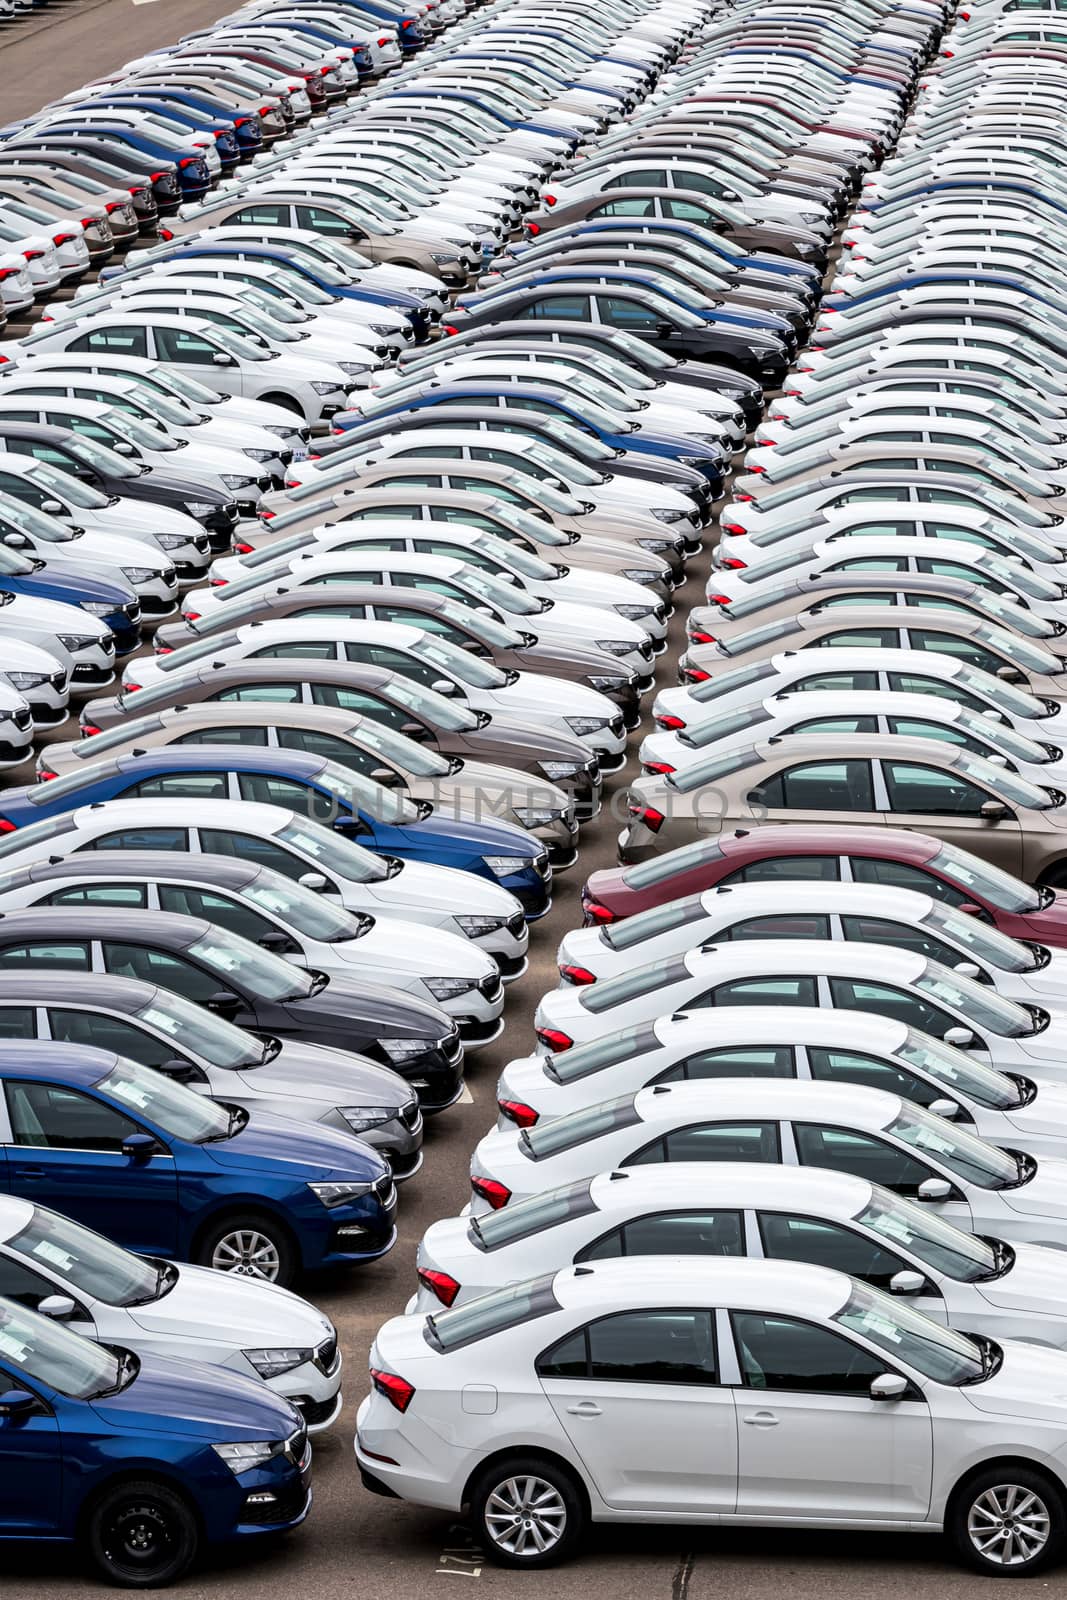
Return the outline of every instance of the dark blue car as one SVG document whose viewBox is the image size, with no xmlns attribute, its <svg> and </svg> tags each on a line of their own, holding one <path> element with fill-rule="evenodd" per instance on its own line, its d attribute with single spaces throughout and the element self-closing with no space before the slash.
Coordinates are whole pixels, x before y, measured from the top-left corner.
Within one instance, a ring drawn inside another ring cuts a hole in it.
<svg viewBox="0 0 1067 1600">
<path fill-rule="evenodd" d="M 73 809 L 114 799 L 184 797 L 195 805 L 196 799 L 240 799 L 285 806 L 332 826 L 378 854 L 471 872 L 510 891 L 519 899 L 528 918 L 540 917 L 550 908 L 550 886 L 546 848 L 538 838 L 507 822 L 486 823 L 436 815 L 429 801 L 415 801 L 321 755 L 231 744 L 168 747 L 97 763 L 48 782 L 5 791 L 0 802 L 0 824 L 7 832 Z"/>
<path fill-rule="evenodd" d="M 704 228 L 683 220 L 654 217 L 627 216 L 623 218 L 608 216 L 599 218 L 588 218 L 545 235 L 555 241 L 581 239 L 588 243 L 595 243 L 597 233 L 617 232 L 622 224 L 629 234 L 658 235 L 668 241 L 672 237 L 686 240 L 719 257 L 724 266 L 743 273 L 750 282 L 766 281 L 773 287 L 806 292 L 813 300 L 822 281 L 817 269 L 795 260 L 746 250 Z M 516 241 L 509 249 L 509 253 L 519 260 L 527 247 Z M 527 224 L 527 231 L 535 238 L 534 228 Z"/>
<path fill-rule="evenodd" d="M 216 1102 L 147 1067 L 104 1050 L 66 1044 L 1 1042 L 0 1047 L 0 1190 L 58 1210 L 133 1251 L 150 1256 L 189 1261 L 287 1285 L 302 1271 L 365 1262 L 385 1254 L 395 1241 L 395 1191 L 389 1167 L 370 1146 L 347 1133 Z"/>
<path fill-rule="evenodd" d="M 102 619 L 114 634 L 117 655 L 127 654 L 139 646 L 141 636 L 141 608 L 135 592 L 125 583 L 83 575 L 60 560 L 55 563 L 25 556 L 0 544 L 0 590 L 41 599 L 55 600 L 77 606 Z"/>
<path fill-rule="evenodd" d="M 11 1300 L 0 1300 L 0 1538 L 78 1544 L 104 1579 L 123 1588 L 160 1587 L 182 1576 L 203 1546 L 274 1533 L 302 1523 L 311 1504 L 311 1450 L 303 1420 L 292 1406 L 266 1386 L 223 1369 L 158 1357 L 140 1357 L 126 1349 L 98 1344 Z"/>
<path fill-rule="evenodd" d="M 206 159 L 192 143 L 182 147 L 162 138 L 155 138 L 118 122 L 114 124 L 79 120 L 76 111 L 72 110 L 62 124 L 48 124 L 49 136 L 64 139 L 69 135 L 87 134 L 121 146 L 139 156 L 152 157 L 175 165 L 183 201 L 201 199 L 211 187 L 211 178 Z"/>
</svg>

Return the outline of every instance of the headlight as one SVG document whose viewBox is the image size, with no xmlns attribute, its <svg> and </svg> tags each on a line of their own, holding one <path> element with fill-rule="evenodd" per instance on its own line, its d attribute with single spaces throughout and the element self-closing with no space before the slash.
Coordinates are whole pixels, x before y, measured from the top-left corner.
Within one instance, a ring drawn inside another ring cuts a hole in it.
<svg viewBox="0 0 1067 1600">
<path fill-rule="evenodd" d="M 395 327 L 388 325 L 372 325 L 370 327 L 373 332 L 382 337 L 390 337 L 395 335 L 398 331 Z"/>
<path fill-rule="evenodd" d="M 456 915 L 454 919 L 457 925 L 468 938 L 475 938 L 499 931 L 504 924 L 502 918 L 490 916 L 464 915 Z"/>
<path fill-rule="evenodd" d="M 658 520 L 665 523 L 675 523 L 684 519 L 686 514 L 682 511 L 662 508 L 652 508 L 652 515 Z"/>
<path fill-rule="evenodd" d="M 371 1191 L 371 1184 L 336 1181 L 309 1182 L 307 1186 L 328 1210 L 364 1197 Z"/>
<path fill-rule="evenodd" d="M 89 637 L 70 635 L 57 635 L 56 638 L 61 645 L 71 653 L 77 653 L 91 648 L 99 642 L 95 637 Z"/>
<path fill-rule="evenodd" d="M 610 725 L 608 719 L 587 717 L 569 717 L 564 719 L 570 730 L 578 736 L 584 736 L 601 731 Z"/>
<path fill-rule="evenodd" d="M 158 574 L 152 569 L 141 567 L 121 568 L 123 576 L 132 584 L 136 586 L 149 582 Z"/>
<path fill-rule="evenodd" d="M 543 810 L 515 807 L 515 813 L 524 827 L 529 828 L 548 825 L 560 819 L 561 813 L 555 810 Z"/>
<path fill-rule="evenodd" d="M 272 433 L 281 438 L 286 439 L 290 438 L 299 431 L 299 426 L 295 423 L 287 426 L 264 424 L 264 430 Z M 258 453 L 254 451 L 249 451 L 245 452 L 254 456 Z M 263 459 L 270 459 L 269 455 Z"/>
<path fill-rule="evenodd" d="M 458 259 L 455 252 L 451 253 L 435 253 L 431 252 L 431 259 L 438 264 L 446 264 L 454 262 Z"/>
<path fill-rule="evenodd" d="M 629 580 L 641 584 L 647 584 L 660 581 L 661 574 L 657 570 L 647 569 L 624 569 L 621 575 Z M 615 608 L 621 611 L 623 608 Z"/>
<path fill-rule="evenodd" d="M 221 474 L 221 480 L 229 490 L 234 491 L 256 485 L 256 478 L 230 474 Z"/>
<path fill-rule="evenodd" d="M 482 858 L 485 864 L 496 877 L 503 878 L 525 870 L 531 863 L 528 858 L 515 856 L 486 856 Z"/>
<path fill-rule="evenodd" d="M 89 614 L 95 617 L 105 617 L 120 609 L 120 603 L 113 601 L 102 601 L 98 602 L 84 601 L 80 603 L 80 609 L 84 609 Z"/>
<path fill-rule="evenodd" d="M 210 502 L 192 501 L 185 503 L 185 509 L 192 516 L 196 518 L 203 518 L 209 515 L 215 510 L 215 506 Z M 165 549 L 173 549 L 186 542 L 183 536 L 170 534 L 156 534 L 156 541 Z"/>
<path fill-rule="evenodd" d="M 658 554 L 674 547 L 674 540 L 651 538 L 640 538 L 635 541 L 639 547 L 644 548 L 649 552 Z"/>
<path fill-rule="evenodd" d="M 264 1464 L 281 1451 L 284 1445 L 279 1441 L 251 1441 L 216 1444 L 211 1446 L 219 1458 L 228 1465 L 234 1474 L 239 1475 Z"/>
<path fill-rule="evenodd" d="M 21 690 L 38 688 L 48 681 L 48 676 L 44 674 L 38 674 L 23 672 L 9 672 L 5 674 L 8 683 L 14 688 Z"/>
<path fill-rule="evenodd" d="M 242 452 L 255 461 L 262 464 L 275 459 L 277 452 L 267 450 L 252 448 L 243 448 Z M 267 431 L 283 432 L 279 429 L 272 429 Z"/>
<path fill-rule="evenodd" d="M 582 768 L 578 763 L 565 761 L 547 761 L 538 763 L 539 768 L 544 776 L 551 780 L 556 780 L 575 776 Z M 625 680 L 606 680 L 613 683 Z"/>
<path fill-rule="evenodd" d="M 595 640 L 595 647 L 601 651 L 616 656 L 625 656 L 630 654 L 638 647 L 634 641 L 609 640 Z"/>
<path fill-rule="evenodd" d="M 428 1041 L 416 1039 L 391 1039 L 381 1041 L 382 1047 L 391 1060 L 399 1062 L 410 1060 L 427 1052 L 431 1047 Z"/>
<path fill-rule="evenodd" d="M 398 1115 L 398 1108 L 382 1106 L 361 1107 L 357 1106 L 340 1106 L 338 1112 L 353 1133 L 361 1133 L 389 1122 Z"/>
<path fill-rule="evenodd" d="M 341 391 L 341 386 L 338 382 L 334 381 L 325 382 L 321 381 L 315 381 L 310 383 L 311 388 L 315 394 L 322 396 Z"/>
<path fill-rule="evenodd" d="M 350 376 L 356 376 L 371 370 L 371 363 L 360 363 L 343 361 L 337 363 L 341 371 Z"/>
<path fill-rule="evenodd" d="M 426 986 L 436 1000 L 443 1000 L 455 998 L 470 992 L 477 985 L 471 980 L 459 978 L 431 977 L 424 980 Z"/>
<path fill-rule="evenodd" d="M 638 620 L 652 613 L 656 609 L 653 603 L 646 604 L 621 604 L 611 607 L 617 614 L 629 620 Z"/>
<path fill-rule="evenodd" d="M 281 1375 L 313 1360 L 313 1350 L 283 1347 L 246 1350 L 243 1353 L 261 1378 L 267 1380 Z M 216 1447 L 217 1451 L 229 1448 L 246 1449 L 246 1446 L 226 1447 Z"/>
<path fill-rule="evenodd" d="M 585 681 L 596 690 L 603 692 L 610 692 L 627 687 L 629 681 L 626 677 L 598 675 L 591 675 Z M 571 771 L 577 770 L 572 767 Z"/>
</svg>

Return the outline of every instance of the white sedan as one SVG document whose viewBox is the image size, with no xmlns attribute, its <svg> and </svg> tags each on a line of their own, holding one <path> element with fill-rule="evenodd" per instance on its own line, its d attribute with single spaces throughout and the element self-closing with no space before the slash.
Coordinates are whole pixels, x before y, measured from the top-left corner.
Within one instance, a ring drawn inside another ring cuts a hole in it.
<svg viewBox="0 0 1067 1600">
<path fill-rule="evenodd" d="M 0 1195 L 0 1295 L 51 1317 L 83 1335 L 139 1353 L 221 1366 L 247 1377 L 260 1378 L 303 1410 L 310 1433 L 331 1425 L 341 1409 L 341 1358 L 335 1329 L 327 1317 L 298 1296 L 275 1285 L 189 1264 L 163 1262 L 134 1255 L 76 1222 L 16 1196 Z"/>
<path fill-rule="evenodd" d="M 394 1318 L 380 1329 L 370 1353 L 371 1392 L 357 1413 L 356 1458 L 366 1486 L 456 1515 L 467 1509 L 479 1548 L 507 1567 L 539 1568 L 578 1552 L 589 1523 L 705 1523 L 948 1532 L 959 1558 L 989 1575 L 1022 1576 L 1061 1556 L 1067 1537 L 1062 1454 L 1067 1415 L 1067 1354 L 944 1328 L 901 1301 L 825 1268 L 800 1263 L 665 1257 L 570 1267 L 432 1316 Z"/>
</svg>

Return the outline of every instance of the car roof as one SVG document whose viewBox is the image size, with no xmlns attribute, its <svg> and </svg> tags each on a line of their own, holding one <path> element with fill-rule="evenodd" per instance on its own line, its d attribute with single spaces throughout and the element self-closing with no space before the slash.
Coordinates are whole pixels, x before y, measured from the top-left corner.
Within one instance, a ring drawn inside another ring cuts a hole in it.
<svg viewBox="0 0 1067 1600">
<path fill-rule="evenodd" d="M 738 829 L 731 834 L 719 835 L 718 842 L 726 854 L 749 857 L 760 855 L 792 855 L 805 852 L 843 854 L 853 851 L 863 854 L 891 856 L 924 863 L 944 847 L 941 840 L 907 829 L 874 829 L 861 825 L 835 821 L 832 825 L 770 824 L 752 830 Z"/>
<path fill-rule="evenodd" d="M 852 1218 L 869 1203 L 874 1185 L 867 1179 L 827 1169 L 745 1162 L 691 1162 L 629 1167 L 599 1174 L 590 1181 L 590 1194 L 601 1213 L 649 1205 L 657 1211 L 676 1206 L 684 1208 L 712 1205 L 734 1209 L 781 1204 L 843 1219 Z"/>
<path fill-rule="evenodd" d="M 116 1053 L 88 1046 L 63 1044 L 52 1041 L 20 1041 L 0 1040 L 0 1077 L 59 1079 L 65 1083 L 92 1086 L 124 1059 Z"/>
<path fill-rule="evenodd" d="M 752 1078 L 654 1085 L 637 1091 L 633 1101 L 643 1123 L 681 1125 L 694 1118 L 720 1120 L 757 1117 L 774 1121 L 820 1117 L 832 1118 L 841 1124 L 876 1130 L 887 1127 L 906 1105 L 899 1095 L 872 1088 L 834 1082 Z"/>
<path fill-rule="evenodd" d="M 158 992 L 157 985 L 116 975 L 59 970 L 32 970 L 16 973 L 0 973 L 0 1005 L 10 1003 L 32 1005 L 66 1002 L 73 1004 L 94 1004 L 105 1010 L 134 1014 L 150 1003 Z"/>
<path fill-rule="evenodd" d="M 662 1048 L 685 1050 L 696 1044 L 706 1049 L 755 1042 L 770 1045 L 845 1045 L 853 1049 L 863 1048 L 882 1054 L 896 1053 L 912 1030 L 899 1019 L 840 1008 L 750 1005 L 725 1008 L 716 1018 L 714 1043 L 709 1045 L 705 1010 L 681 1011 L 656 1019 L 652 1026 Z M 578 1045 L 568 1055 L 576 1054 L 586 1047 Z M 617 1030 L 628 1035 L 632 1030 Z"/>
<path fill-rule="evenodd" d="M 705 912 L 711 915 L 730 916 L 731 912 L 760 915 L 773 914 L 797 907 L 806 910 L 839 909 L 843 912 L 861 910 L 869 914 L 896 915 L 918 924 L 934 906 L 933 896 L 915 890 L 896 886 L 820 880 L 791 880 L 782 882 L 721 885 L 703 891 L 700 897 Z"/>
<path fill-rule="evenodd" d="M 175 913 L 139 910 L 133 918 L 127 908 L 64 906 L 60 907 L 30 908 L 0 912 L 0 946 L 30 938 L 90 938 L 121 937 L 136 943 L 155 943 L 182 949 L 215 931 L 214 925 L 205 919 L 189 917 Z"/>
<path fill-rule="evenodd" d="M 109 823 L 148 826 L 154 823 L 175 827 L 228 825 L 249 833 L 270 835 L 294 821 L 303 824 L 308 821 L 288 808 L 246 800 L 198 799 L 194 810 L 187 799 L 155 798 L 117 799 L 78 807 L 64 815 L 73 818 L 72 827 L 84 827 L 97 823 L 105 828 Z M 98 827 L 93 827 L 94 834 L 102 830 Z"/>
<path fill-rule="evenodd" d="M 693 974 L 705 979 L 709 976 L 726 978 L 734 971 L 794 972 L 811 974 L 860 972 L 863 976 L 905 983 L 914 982 L 928 966 L 928 958 L 918 951 L 853 941 L 772 939 L 720 943 L 712 940 L 692 951 L 684 958 Z M 711 973 L 704 971 L 710 965 Z"/>
<path fill-rule="evenodd" d="M 842 1273 L 801 1263 L 758 1261 L 743 1257 L 705 1258 L 656 1256 L 605 1261 L 565 1268 L 555 1274 L 551 1288 L 562 1309 L 590 1313 L 599 1308 L 691 1304 L 696 1300 L 707 1304 L 828 1318 L 841 1309 L 852 1292 L 852 1281 Z"/>
<path fill-rule="evenodd" d="M 158 878 L 182 881 L 204 877 L 212 886 L 239 890 L 256 880 L 263 870 L 260 866 L 234 858 L 206 853 L 192 853 L 146 850 L 109 850 L 105 852 L 85 851 L 30 864 L 20 871 L 0 876 L 0 892 L 25 884 L 78 879 Z"/>
</svg>

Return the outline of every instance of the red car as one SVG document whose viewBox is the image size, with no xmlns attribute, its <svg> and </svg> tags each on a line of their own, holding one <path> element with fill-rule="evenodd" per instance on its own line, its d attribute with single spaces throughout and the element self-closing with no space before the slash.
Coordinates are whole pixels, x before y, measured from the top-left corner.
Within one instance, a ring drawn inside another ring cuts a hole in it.
<svg viewBox="0 0 1067 1600">
<path fill-rule="evenodd" d="M 1011 937 L 1067 948 L 1067 895 L 1032 887 L 967 852 L 923 833 L 889 828 L 781 825 L 741 830 L 684 846 L 655 859 L 629 866 L 594 872 L 581 891 L 585 926 L 609 924 L 673 900 L 728 883 L 809 879 L 862 882 L 915 889 L 983 918 Z"/>
</svg>

